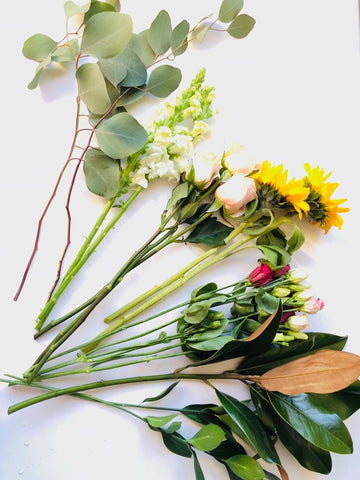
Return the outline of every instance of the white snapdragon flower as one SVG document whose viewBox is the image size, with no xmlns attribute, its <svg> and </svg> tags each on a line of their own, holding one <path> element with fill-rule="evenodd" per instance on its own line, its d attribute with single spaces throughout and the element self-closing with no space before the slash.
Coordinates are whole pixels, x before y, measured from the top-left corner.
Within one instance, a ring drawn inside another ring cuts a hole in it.
<svg viewBox="0 0 360 480">
<path fill-rule="evenodd" d="M 155 131 L 154 136 L 154 143 L 160 145 L 167 147 L 167 146 L 173 142 L 172 132 L 170 128 L 166 126 L 161 126 Z"/>
<path fill-rule="evenodd" d="M 210 131 L 210 125 L 207 123 L 201 120 L 195 120 L 194 123 L 193 127 L 191 131 L 191 135 L 195 138 L 208 134 Z"/>
</svg>

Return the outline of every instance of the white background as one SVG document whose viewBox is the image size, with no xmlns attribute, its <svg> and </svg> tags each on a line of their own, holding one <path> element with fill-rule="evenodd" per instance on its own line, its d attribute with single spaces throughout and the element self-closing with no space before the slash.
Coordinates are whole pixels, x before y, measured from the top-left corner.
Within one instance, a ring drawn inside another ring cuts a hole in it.
<svg viewBox="0 0 360 480">
<path fill-rule="evenodd" d="M 358 20 L 357 0 L 331 0 L 247 0 L 245 11 L 257 20 L 255 30 L 245 40 L 236 40 L 223 33 L 211 33 L 202 45 L 194 45 L 176 62 L 182 68 L 184 89 L 202 66 L 207 68 L 207 83 L 216 87 L 216 105 L 220 112 L 213 124 L 211 141 L 204 148 L 220 153 L 233 142 L 243 143 L 257 159 L 284 164 L 292 176 L 302 176 L 304 161 L 333 172 L 331 180 L 341 183 L 335 196 L 347 199 L 352 212 L 344 215 L 345 224 L 341 231 L 333 229 L 325 237 L 318 229 L 304 224 L 307 240 L 301 252 L 295 255 L 294 264 L 309 270 L 311 284 L 327 306 L 312 319 L 311 329 L 350 336 L 346 349 L 359 354 L 357 221 L 359 217 L 358 186 L 359 173 L 360 83 Z M 44 224 L 39 251 L 22 295 L 16 304 L 12 300 L 33 244 L 37 222 L 67 155 L 74 126 L 75 91 L 70 72 L 42 79 L 40 90 L 30 91 L 25 87 L 34 74 L 34 64 L 21 56 L 24 39 L 39 31 L 59 40 L 64 34 L 63 1 L 19 0 L 1 4 L 1 133 L 2 143 L 1 196 L 1 317 L 0 374 L 10 373 L 20 375 L 33 361 L 49 340 L 50 336 L 36 343 L 32 338 L 35 318 L 45 299 L 64 243 L 66 219 L 64 205 L 68 175 Z M 21 478 L 28 480 L 72 480 L 84 478 L 174 480 L 193 478 L 192 461 L 168 453 L 157 434 L 117 411 L 69 398 L 56 399 L 7 416 L 8 406 L 27 397 L 28 391 L 3 385 L 0 391 L 0 478 L 6 480 Z M 149 189 L 93 257 L 54 311 L 56 317 L 91 294 L 114 274 L 123 261 L 154 229 L 171 186 L 160 182 Z M 73 341 L 79 341 L 102 329 L 102 318 L 154 282 L 166 277 L 200 251 L 184 246 L 172 249 L 139 271 L 132 273 L 124 284 L 99 307 Z M 122 0 L 122 11 L 132 14 L 135 32 L 146 28 L 160 9 L 167 8 L 174 24 L 186 17 L 193 26 L 202 17 L 219 9 L 219 0 L 184 0 L 180 2 Z M 87 191 L 80 173 L 72 202 L 73 240 L 69 261 L 102 208 L 102 202 Z M 209 279 L 223 284 L 240 278 L 256 265 L 256 256 L 239 256 L 192 282 L 170 299 L 174 301 L 184 299 L 193 287 Z M 355 480 L 359 462 L 359 415 L 346 422 L 353 436 L 355 452 L 352 456 L 333 455 L 333 471 L 327 478 Z M 181 406 L 194 402 L 207 402 L 216 400 L 208 387 L 191 382 L 182 383 L 177 392 L 163 401 Z M 137 402 L 162 390 L 163 384 L 109 389 L 106 396 L 121 401 Z M 303 470 L 280 446 L 279 451 L 292 480 L 320 480 L 323 476 Z M 222 467 L 203 455 L 199 456 L 207 480 L 220 480 L 228 478 Z M 147 374 L 174 369 L 178 362 L 165 365 L 151 365 L 119 374 Z M 158 107 L 155 102 L 149 102 L 136 113 L 149 119 Z M 216 384 L 228 392 L 246 399 L 246 393 L 237 385 Z M 195 425 L 186 424 L 185 434 L 191 436 Z"/>
</svg>

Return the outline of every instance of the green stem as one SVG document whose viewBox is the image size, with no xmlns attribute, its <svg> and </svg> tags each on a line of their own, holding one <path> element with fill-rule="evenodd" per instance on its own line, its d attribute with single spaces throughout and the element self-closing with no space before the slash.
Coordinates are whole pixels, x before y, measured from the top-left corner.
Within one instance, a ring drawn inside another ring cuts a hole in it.
<svg viewBox="0 0 360 480">
<path fill-rule="evenodd" d="M 225 379 L 246 380 L 250 378 L 248 376 L 240 375 L 233 373 L 209 374 L 204 373 L 200 374 L 169 373 L 167 374 L 163 374 L 148 376 L 141 376 L 98 381 L 55 390 L 24 400 L 9 407 L 8 412 L 10 414 L 32 405 L 38 404 L 43 401 L 66 395 L 70 395 L 90 390 L 121 385 L 127 385 L 144 382 L 152 382 L 174 380 L 208 380 Z M 24 383 L 20 381 L 19 385 L 24 385 Z M 16 384 L 16 382 L 11 382 L 11 384 Z"/>
</svg>

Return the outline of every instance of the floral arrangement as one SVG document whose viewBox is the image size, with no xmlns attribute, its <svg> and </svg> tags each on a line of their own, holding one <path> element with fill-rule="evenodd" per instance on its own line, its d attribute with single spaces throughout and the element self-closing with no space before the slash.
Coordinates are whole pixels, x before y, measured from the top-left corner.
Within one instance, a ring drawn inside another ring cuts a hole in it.
<svg viewBox="0 0 360 480">
<path fill-rule="evenodd" d="M 179 88 L 181 70 L 168 63 L 185 52 L 191 41 L 202 41 L 209 30 L 223 30 L 235 38 L 245 38 L 253 28 L 256 20 L 242 12 L 243 0 L 222 0 L 216 19 L 203 18 L 193 29 L 185 19 L 173 28 L 169 14 L 163 9 L 144 32 L 133 34 L 131 17 L 121 11 L 117 0 L 90 1 L 80 6 L 71 1 L 65 2 L 66 34 L 60 43 L 41 33 L 30 37 L 24 44 L 23 55 L 39 63 L 29 89 L 36 88 L 42 73 L 53 63 L 74 62 L 78 90 L 74 137 L 70 153 L 40 220 L 46 215 L 67 166 L 75 159 L 77 166 L 69 187 L 68 208 L 78 169 L 82 166 L 89 191 L 106 199 L 104 209 L 65 273 L 62 268 L 71 238 L 71 214 L 68 225 L 68 236 L 48 298 L 36 321 L 35 339 L 55 331 L 51 341 L 21 376 L 7 375 L 0 380 L 10 385 L 45 391 L 10 406 L 9 413 L 64 395 L 105 405 L 134 417 L 159 434 L 170 453 L 193 459 L 195 480 L 204 480 L 199 451 L 223 465 L 224 478 L 248 480 L 274 479 L 289 479 L 275 445 L 278 440 L 306 469 L 328 475 L 331 470 L 331 453 L 352 454 L 352 439 L 343 421 L 358 410 L 360 357 L 344 350 L 347 338 L 322 332 L 309 332 L 310 317 L 324 308 L 324 301 L 315 295 L 306 281 L 309 274 L 292 267 L 292 258 L 306 241 L 300 225 L 306 221 L 328 233 L 333 226 L 341 229 L 346 200 L 332 197 L 338 185 L 328 180 L 331 173 L 305 162 L 303 178 L 290 178 L 286 166 L 254 161 L 243 145 L 233 144 L 220 156 L 203 151 L 201 143 L 212 131 L 215 87 L 205 85 L 205 69 L 201 69 L 187 88 L 166 104 L 145 128 L 128 110 L 147 95 L 163 99 Z M 152 182 L 160 178 L 167 179 L 172 187 L 166 206 L 149 238 L 125 262 L 100 290 L 58 319 L 49 317 L 68 286 L 99 245 Z M 79 345 L 65 346 L 101 302 L 122 283 L 128 274 L 171 245 L 180 250 L 195 244 L 201 252 L 177 272 L 102 319 L 107 326 L 95 336 L 86 336 Z M 198 286 L 182 302 L 150 315 L 149 310 L 198 275 L 231 257 L 244 259 L 250 248 L 259 252 L 258 266 L 250 265 L 248 275 L 232 284 L 220 286 L 213 282 Z M 110 401 L 86 392 L 115 386 L 160 381 L 170 382 L 166 389 L 138 404 Z M 215 404 L 202 397 L 198 403 L 178 408 L 160 403 L 186 380 L 205 382 L 219 401 Z M 248 389 L 248 399 L 243 402 L 216 386 L 217 379 L 241 383 Z M 40 221 L 34 248 L 14 299 L 18 300 L 39 245 Z M 144 363 L 143 376 L 119 376 L 122 368 Z M 181 417 L 197 424 L 198 431 L 189 439 L 182 433 Z M 177 370 L 163 372 L 169 359 L 180 359 Z M 155 363 L 159 373 L 147 375 L 144 368 Z M 80 131 L 89 133 L 84 146 L 78 146 Z M 69 32 L 69 22 L 81 19 L 74 34 Z M 56 378 L 71 378 L 71 384 L 59 387 Z M 114 377 L 99 378 L 99 372 L 117 372 Z M 141 409 L 166 414 L 140 416 Z M 87 383 L 77 383 L 84 375 L 90 379 Z"/>
</svg>

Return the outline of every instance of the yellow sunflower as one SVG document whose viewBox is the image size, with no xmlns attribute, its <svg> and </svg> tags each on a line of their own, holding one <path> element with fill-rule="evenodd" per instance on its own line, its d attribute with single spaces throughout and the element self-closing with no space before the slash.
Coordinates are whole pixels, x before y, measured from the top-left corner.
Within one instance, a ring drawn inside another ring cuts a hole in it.
<svg viewBox="0 0 360 480">
<path fill-rule="evenodd" d="M 253 175 L 253 178 L 261 185 L 267 185 L 273 189 L 288 205 L 286 206 L 292 208 L 298 213 L 300 220 L 303 213 L 307 214 L 309 212 L 310 208 L 306 200 L 310 191 L 308 187 L 304 186 L 303 180 L 292 179 L 288 181 L 288 172 L 284 169 L 283 165 L 273 166 L 268 161 L 264 161 L 261 166 L 260 170 Z M 282 202 L 278 201 L 278 206 L 283 209 Z"/>
<path fill-rule="evenodd" d="M 340 215 L 342 213 L 348 212 L 350 208 L 338 206 L 347 201 L 347 199 L 333 199 L 331 198 L 334 192 L 339 185 L 338 183 L 333 183 L 325 181 L 331 176 L 331 172 L 327 174 L 319 166 L 312 168 L 307 162 L 304 166 L 307 176 L 304 181 L 304 184 L 310 188 L 310 193 L 308 199 L 307 199 L 310 206 L 310 210 L 309 215 L 315 222 L 320 223 L 326 234 L 332 226 L 334 226 L 340 229 L 343 223 L 343 220 Z"/>
</svg>

